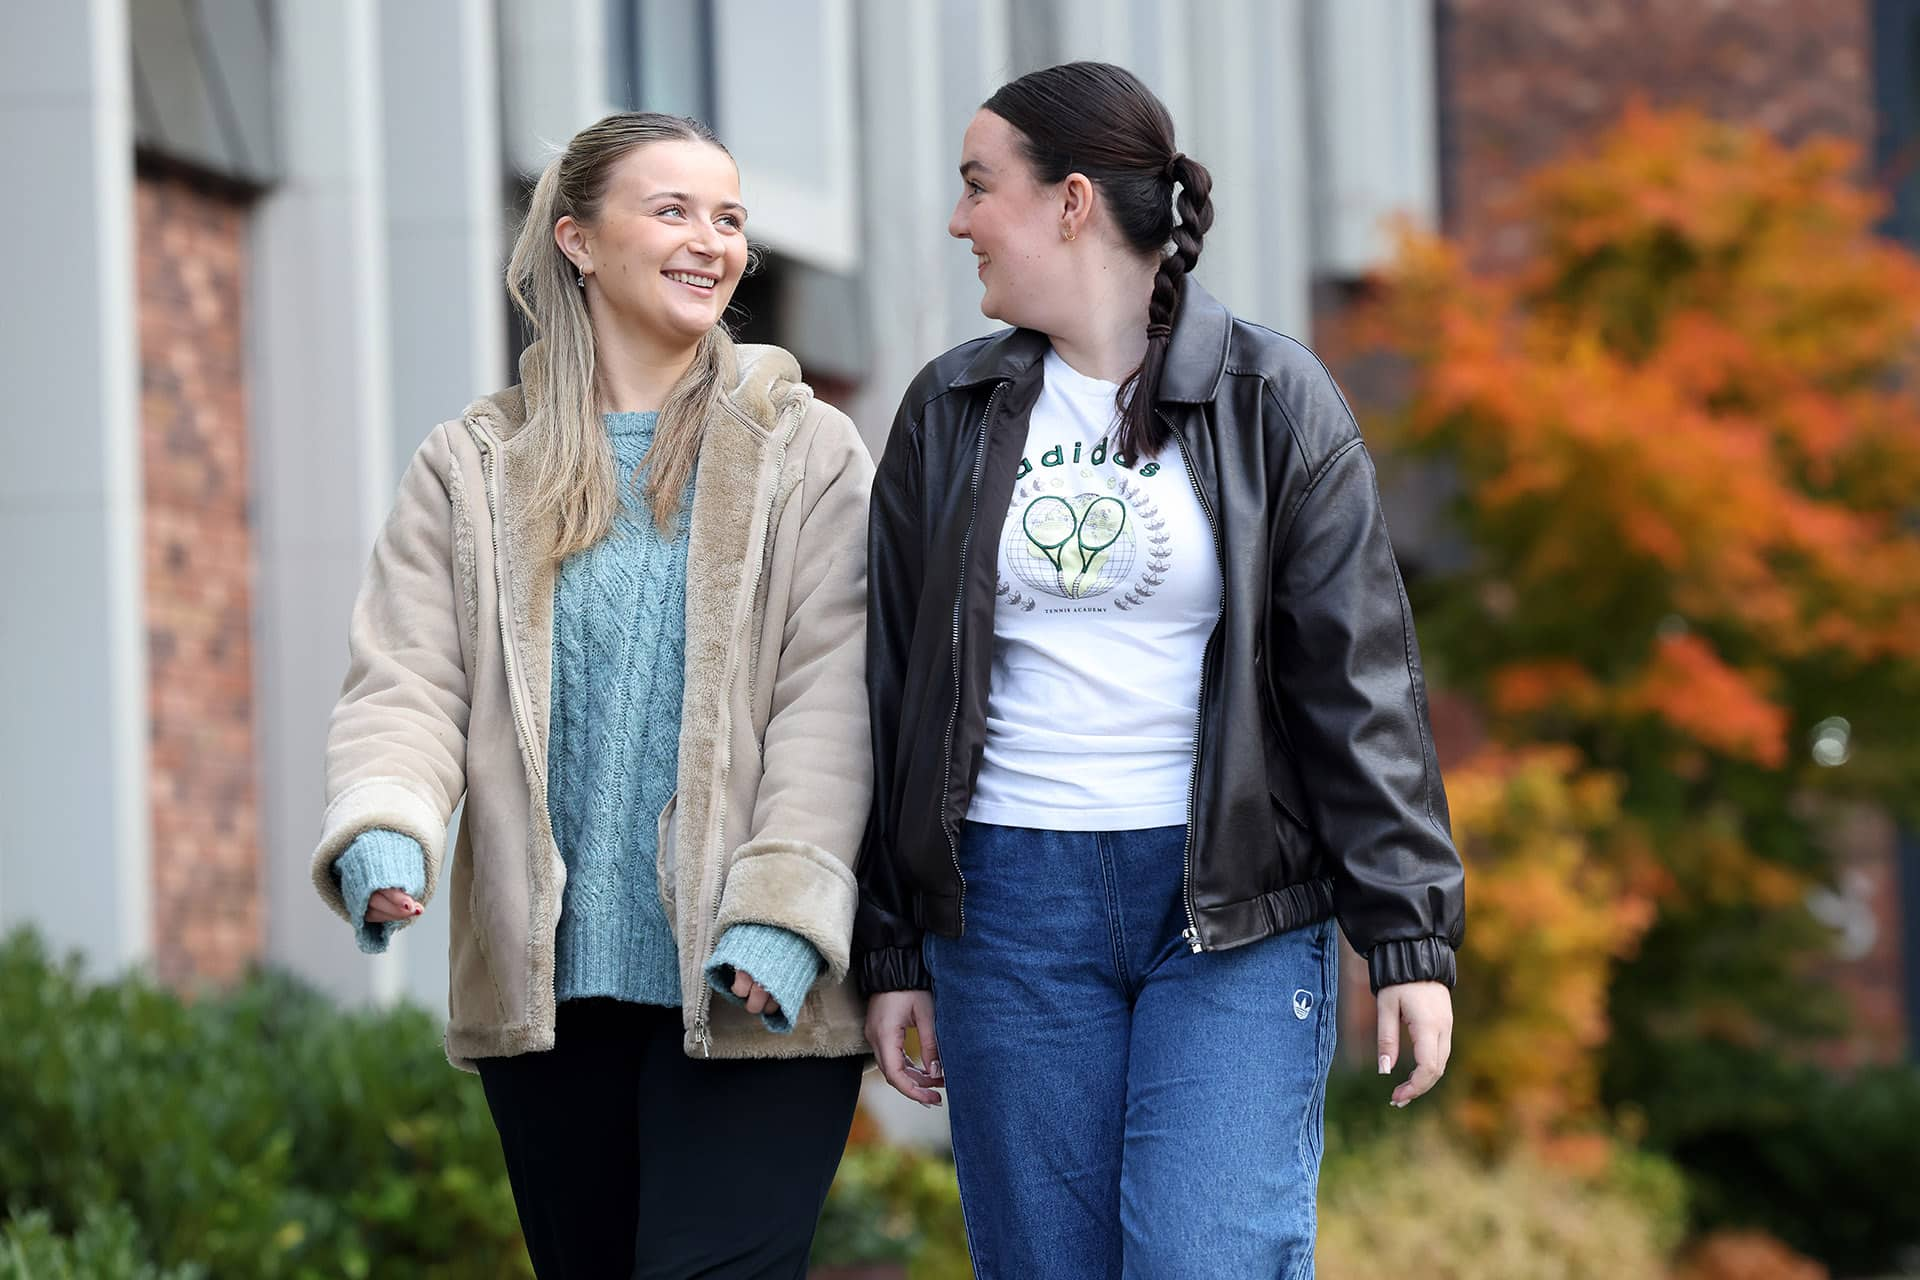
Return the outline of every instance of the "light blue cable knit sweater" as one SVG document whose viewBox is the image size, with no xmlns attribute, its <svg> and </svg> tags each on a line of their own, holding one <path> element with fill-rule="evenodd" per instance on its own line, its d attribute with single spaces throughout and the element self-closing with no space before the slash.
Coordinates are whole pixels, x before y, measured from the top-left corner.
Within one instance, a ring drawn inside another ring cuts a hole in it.
<svg viewBox="0 0 1920 1280">
<path fill-rule="evenodd" d="M 675 787 L 684 668 L 684 613 L 689 502 L 685 502 L 673 537 L 662 539 L 641 497 L 634 491 L 609 537 L 564 561 L 556 578 L 548 765 L 550 822 L 568 872 L 556 938 L 556 986 L 558 999 L 600 996 L 669 1007 L 681 1004 L 676 944 L 657 893 L 657 817 Z M 782 928 L 742 924 L 728 930 L 705 968 L 714 991 L 737 1004 L 729 989 L 736 968 L 748 971 L 779 1002 L 781 1014 L 762 1017 L 769 1029 L 785 1033 L 823 965 L 809 942 Z M 419 896 L 424 878 L 423 855 L 416 841 L 395 832 L 376 829 L 360 836 L 335 865 L 364 952 L 384 951 L 393 925 L 364 923 L 366 903 L 375 888 L 395 886 Z M 652 441 L 656 414 L 608 414 L 606 422 L 620 474 L 632 475 Z"/>
</svg>

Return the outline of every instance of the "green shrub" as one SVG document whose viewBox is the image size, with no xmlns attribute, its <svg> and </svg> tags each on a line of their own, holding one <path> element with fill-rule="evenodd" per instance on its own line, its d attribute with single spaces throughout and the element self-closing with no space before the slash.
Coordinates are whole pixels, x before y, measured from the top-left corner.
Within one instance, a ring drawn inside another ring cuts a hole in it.
<svg viewBox="0 0 1920 1280">
<path fill-rule="evenodd" d="M 1643 1158 L 1598 1180 L 1583 1179 L 1517 1154 L 1486 1165 L 1429 1126 L 1377 1140 L 1362 1148 L 1329 1149 L 1321 1187 L 1318 1264 L 1321 1280 L 1374 1280 L 1382 1276 L 1417 1275 L 1436 1280 L 1608 1280 L 1661 1276 L 1682 1224 L 1677 1179 Z"/>
<path fill-rule="evenodd" d="M 1324 1114 L 1327 1158 L 1330 1163 L 1336 1151 L 1359 1150 L 1393 1133 L 1405 1132 L 1407 1114 L 1418 1114 L 1420 1107 L 1442 1109 L 1452 1099 L 1445 1081 L 1429 1099 L 1416 1104 L 1413 1112 L 1404 1114 L 1388 1107 L 1393 1087 L 1407 1074 L 1403 1069 L 1390 1079 L 1368 1070 L 1342 1067 L 1337 1062 L 1327 1081 Z"/>
<path fill-rule="evenodd" d="M 0 1280 L 201 1280 L 204 1273 L 192 1266 L 163 1269 L 153 1264 L 146 1253 L 134 1217 L 121 1205 L 108 1209 L 90 1209 L 73 1237 L 63 1237 L 55 1232 L 51 1218 L 44 1210 L 33 1210 L 0 1226 Z"/>
<path fill-rule="evenodd" d="M 953 1164 L 949 1158 L 881 1145 L 856 1145 L 847 1149 L 826 1202 L 811 1259 L 815 1267 L 907 1261 L 910 1280 L 971 1280 L 972 1275 Z"/>
<path fill-rule="evenodd" d="M 447 1067 L 432 1020 L 420 1011 L 338 1012 L 319 994 L 282 976 L 258 976 L 230 994 L 186 1002 L 138 977 L 97 985 L 83 982 L 75 962 L 55 963 L 35 936 L 23 932 L 0 943 L 0 1096 L 10 1100 L 0 1135 L 0 1204 L 43 1209 L 53 1230 L 73 1231 L 99 1206 L 124 1204 L 154 1256 L 165 1264 L 200 1263 L 215 1280 L 376 1280 L 381 1277 L 490 1278 L 530 1276 L 497 1143 L 477 1079 Z"/>
<path fill-rule="evenodd" d="M 1630 1109 L 1644 1118 L 1648 1146 L 1666 1153 L 1686 1172 L 1692 1188 L 1697 1228 L 1764 1230 L 1845 1275 L 1885 1273 L 1906 1265 L 1920 1238 L 1920 1070 L 1907 1066 L 1873 1068 L 1847 1078 L 1773 1054 L 1707 1040 L 1676 1045 L 1633 1080 L 1616 1080 L 1624 1096 L 1637 1099 Z"/>
</svg>

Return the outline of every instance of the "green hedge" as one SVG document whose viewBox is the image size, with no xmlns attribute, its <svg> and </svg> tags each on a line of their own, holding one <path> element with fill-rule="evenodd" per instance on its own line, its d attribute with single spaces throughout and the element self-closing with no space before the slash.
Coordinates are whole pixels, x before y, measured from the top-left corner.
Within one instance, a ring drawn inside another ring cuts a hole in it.
<svg viewBox="0 0 1920 1280">
<path fill-rule="evenodd" d="M 0 943 L 0 1280 L 322 1280 L 394 1277 L 489 1280 L 530 1276 L 498 1145 L 477 1079 L 447 1067 L 433 1020 L 419 1010 L 338 1011 L 320 994 L 281 976 L 259 975 L 232 992 L 186 1002 L 138 977 L 91 985 L 28 932 Z M 1768 1055 L 1693 1045 L 1613 1095 L 1638 1098 L 1648 1143 L 1686 1171 L 1695 1228 L 1760 1226 L 1850 1275 L 1900 1263 L 1920 1238 L 1920 1071 L 1895 1067 L 1842 1079 Z M 968 1274 L 950 1162 L 877 1147 L 850 1151 L 827 1207 L 815 1255 L 819 1263 L 908 1259 L 923 1280 Z M 1336 1073 L 1329 1092 L 1329 1185 L 1339 1184 L 1342 1154 L 1396 1141 L 1379 1078 Z"/>
<path fill-rule="evenodd" d="M 1416 1121 L 1350 1150 L 1330 1131 L 1322 1184 L 1317 1270 L 1323 1280 L 1375 1280 L 1393 1275 L 1482 1280 L 1613 1280 L 1667 1275 L 1667 1260 L 1682 1230 L 1683 1200 L 1676 1174 L 1643 1157 L 1630 1156 L 1600 1177 L 1582 1178 L 1517 1154 L 1492 1162 L 1473 1157 L 1436 1123 Z"/>
<path fill-rule="evenodd" d="M 60 1236 L 54 1229 L 50 1214 L 36 1209 L 0 1225 L 0 1280 L 204 1280 L 205 1272 L 193 1265 L 162 1269 L 151 1261 L 143 1247 L 137 1222 L 123 1206 L 89 1211 L 73 1236 Z"/>
<path fill-rule="evenodd" d="M 907 1263 L 909 1280 L 968 1280 L 972 1277 L 954 1167 L 949 1157 L 880 1145 L 856 1145 L 846 1151 L 825 1206 L 812 1254 L 813 1265 L 819 1267 Z"/>
<path fill-rule="evenodd" d="M 187 1003 L 137 977 L 98 986 L 83 981 L 74 962 L 55 961 L 37 936 L 21 932 L 0 943 L 0 1096 L 8 1100 L 0 1131 L 0 1204 L 11 1214 L 17 1249 L 45 1249 L 49 1233 L 75 1234 L 73 1249 L 131 1223 L 126 1253 L 167 1267 L 198 1263 L 212 1280 L 335 1280 L 339 1277 L 505 1278 L 530 1276 L 497 1143 L 477 1079 L 448 1068 L 433 1021 L 418 1010 L 339 1012 L 319 993 L 279 976 L 259 976 L 230 993 Z"/>
<path fill-rule="evenodd" d="M 258 975 L 230 992 L 187 1002 L 139 977 L 92 985 L 28 931 L 0 942 L 0 1201 L 0 1280 L 360 1280 L 493 1280 L 530 1275 L 498 1144 L 478 1079 L 448 1067 L 433 1020 L 419 1010 L 341 1011 L 317 992 L 280 975 Z M 951 1161 L 878 1146 L 850 1150 L 825 1210 L 815 1251 L 817 1264 L 907 1261 L 915 1280 L 957 1280 L 970 1275 Z"/>
<path fill-rule="evenodd" d="M 1756 1229 L 1767 1231 L 1846 1276 L 1879 1274 L 1912 1267 L 1920 1252 L 1920 1070 L 1910 1065 L 1878 1067 L 1843 1076 L 1777 1054 L 1703 1039 L 1669 1045 L 1660 1060 L 1644 1062 L 1632 1079 L 1617 1071 L 1612 1083 L 1619 1109 L 1644 1127 L 1646 1146 L 1668 1155 L 1688 1176 L 1696 1228 L 1703 1230 Z"/>
</svg>

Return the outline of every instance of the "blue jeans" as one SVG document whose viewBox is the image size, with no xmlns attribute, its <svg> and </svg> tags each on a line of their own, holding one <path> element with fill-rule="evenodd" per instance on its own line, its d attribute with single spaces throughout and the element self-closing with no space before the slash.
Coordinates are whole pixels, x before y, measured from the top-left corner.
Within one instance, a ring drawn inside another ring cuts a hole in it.
<svg viewBox="0 0 1920 1280">
<path fill-rule="evenodd" d="M 1201 1276 L 1214 1280 L 1311 1278 L 1326 1080 L 1337 1035 L 1335 926 L 1327 921 L 1233 951 L 1193 954 L 1184 941 L 1183 827 L 1107 833 L 1050 832 L 968 823 L 960 858 L 967 882 L 965 934 L 956 940 L 928 935 L 922 945 L 935 987 L 937 1041 L 947 1080 L 954 1148 L 970 1248 L 979 1280 L 1064 1280 Z"/>
</svg>

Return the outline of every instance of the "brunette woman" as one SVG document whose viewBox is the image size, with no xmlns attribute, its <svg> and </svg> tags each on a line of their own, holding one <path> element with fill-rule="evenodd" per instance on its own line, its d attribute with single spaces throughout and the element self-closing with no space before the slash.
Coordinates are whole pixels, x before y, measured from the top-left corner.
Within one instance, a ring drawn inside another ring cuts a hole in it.
<svg viewBox="0 0 1920 1280">
<path fill-rule="evenodd" d="M 1380 1071 L 1398 1061 L 1404 1023 L 1416 1067 L 1391 1097 L 1401 1107 L 1431 1088 L 1446 1065 L 1463 898 L 1412 627 L 1365 444 L 1327 371 L 1301 344 L 1230 314 L 1191 277 L 1212 219 L 1209 171 L 1179 149 L 1167 110 L 1131 73 L 1080 63 L 1037 71 L 1003 87 L 975 115 L 963 143 L 951 230 L 977 257 L 985 313 L 1014 327 L 947 352 L 922 370 L 903 399 L 876 480 L 870 541 L 869 674 L 877 795 L 861 861 L 860 975 L 872 997 L 867 1032 L 894 1087 L 930 1105 L 946 1087 L 972 1257 L 983 1280 L 1192 1275 L 1218 1279 L 1311 1275 L 1325 1080 L 1336 1044 L 1336 921 L 1367 961 L 1379 1002 Z M 906 1029 L 916 1028 L 925 1061 L 904 1056 Z"/>
</svg>

